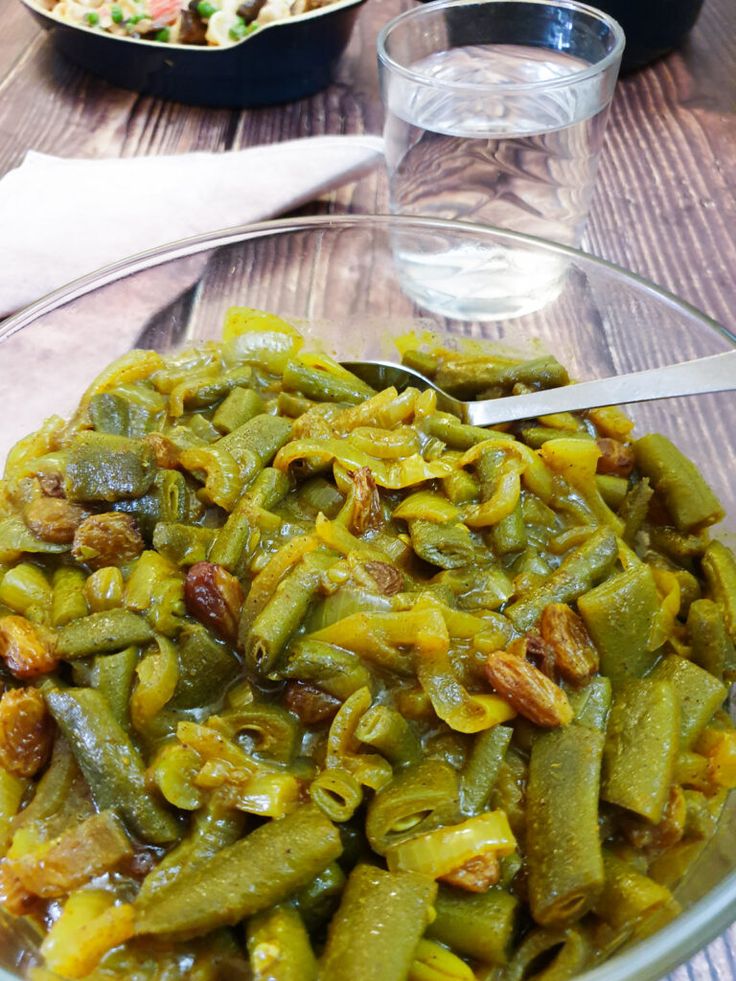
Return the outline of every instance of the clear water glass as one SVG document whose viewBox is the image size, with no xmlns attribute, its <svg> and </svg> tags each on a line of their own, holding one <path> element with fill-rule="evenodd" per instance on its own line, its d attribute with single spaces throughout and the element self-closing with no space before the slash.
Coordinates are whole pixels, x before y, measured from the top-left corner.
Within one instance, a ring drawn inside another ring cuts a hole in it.
<svg viewBox="0 0 736 981">
<path fill-rule="evenodd" d="M 385 144 L 392 212 L 482 223 L 579 247 L 590 205 L 605 128 L 624 45 L 624 34 L 616 21 L 600 11 L 570 0 L 440 0 L 408 11 L 388 23 L 378 36 L 379 71 L 385 110 Z M 546 263 L 519 261 L 519 254 L 500 249 L 491 262 L 471 250 L 451 250 L 438 241 L 435 251 L 420 251 L 411 237 L 395 241 L 395 255 L 404 289 L 416 300 L 434 312 L 492 320 L 517 316 L 539 308 L 559 294 L 566 269 L 564 258 L 552 255 Z"/>
</svg>

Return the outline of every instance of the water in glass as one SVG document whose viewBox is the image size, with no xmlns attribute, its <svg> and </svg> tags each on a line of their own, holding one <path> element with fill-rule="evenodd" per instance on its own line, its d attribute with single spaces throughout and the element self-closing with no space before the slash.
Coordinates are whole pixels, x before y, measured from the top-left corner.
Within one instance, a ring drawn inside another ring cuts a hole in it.
<svg viewBox="0 0 736 981">
<path fill-rule="evenodd" d="M 584 62 L 563 52 L 520 45 L 480 45 L 448 49 L 413 64 L 412 70 L 441 84 L 411 84 L 401 79 L 387 90 L 386 149 L 392 211 L 484 223 L 578 246 L 588 211 L 606 121 L 607 101 L 602 100 L 600 79 L 583 77 L 573 83 L 570 77 L 586 67 Z M 510 254 L 499 248 L 493 256 L 468 248 L 448 252 L 439 245 L 436 253 L 413 252 L 410 240 L 395 243 L 404 281 L 417 300 L 439 312 L 494 318 L 522 314 L 542 305 L 559 291 L 565 260 L 551 255 L 542 269 L 538 255 Z M 518 85 L 544 81 L 543 87 Z"/>
</svg>

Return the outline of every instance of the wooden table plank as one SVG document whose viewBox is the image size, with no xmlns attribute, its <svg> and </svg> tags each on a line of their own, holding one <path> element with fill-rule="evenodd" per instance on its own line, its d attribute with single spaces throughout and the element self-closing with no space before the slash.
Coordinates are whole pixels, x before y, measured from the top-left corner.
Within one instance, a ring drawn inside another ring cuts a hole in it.
<svg viewBox="0 0 736 981">
<path fill-rule="evenodd" d="M 621 80 L 615 97 L 585 244 L 586 249 L 631 269 L 676 292 L 721 321 L 733 324 L 736 296 L 736 136 L 736 5 L 729 0 L 709 0 L 686 47 L 644 70 Z M 410 0 L 370 0 L 362 9 L 335 84 L 322 94 L 282 107 L 239 111 L 195 108 L 144 97 L 108 85 L 70 65 L 52 51 L 49 40 L 14 0 L 0 0 L 8 10 L 8 23 L 0 44 L 0 66 L 5 73 L 0 85 L 0 174 L 17 165 L 28 147 L 62 155 L 96 156 L 176 153 L 197 150 L 223 150 L 323 133 L 380 132 L 382 118 L 375 62 L 375 36 L 379 26 Z M 348 186 L 306 211 L 387 211 L 386 179 L 379 173 L 355 186 Z"/>
<path fill-rule="evenodd" d="M 620 81 L 613 105 L 586 242 L 587 249 L 635 271 L 672 290 L 725 324 L 736 322 L 736 93 L 736 4 L 709 0 L 687 46 L 652 66 Z"/>
</svg>

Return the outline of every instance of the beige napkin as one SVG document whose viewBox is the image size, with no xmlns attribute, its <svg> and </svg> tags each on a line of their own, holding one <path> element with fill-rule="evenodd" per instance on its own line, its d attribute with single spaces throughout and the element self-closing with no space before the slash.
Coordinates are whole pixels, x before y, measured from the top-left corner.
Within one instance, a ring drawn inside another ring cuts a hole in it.
<svg viewBox="0 0 736 981">
<path fill-rule="evenodd" d="M 0 314 L 11 312 L 68 281 L 118 259 L 187 236 L 275 216 L 371 170 L 382 158 L 382 141 L 374 136 L 356 137 L 317 137 L 226 153 L 113 160 L 63 160 L 30 152 L 21 166 L 0 181 Z M 108 363 L 135 345 L 142 328 L 200 277 L 209 257 L 207 252 L 149 269 L 130 280 L 119 281 L 85 297 L 83 306 L 58 307 L 0 345 L 0 397 L 5 410 L 0 415 L 0 473 L 9 447 L 53 413 L 68 415 L 92 378 Z"/>
<path fill-rule="evenodd" d="M 0 180 L 0 316 L 7 315 L 63 284 L 118 259 L 175 240 L 213 230 L 268 218 L 291 210 L 331 189 L 363 175 L 381 160 L 382 140 L 371 136 L 321 136 L 228 152 L 90 160 L 62 159 L 29 151 L 21 165 Z"/>
</svg>

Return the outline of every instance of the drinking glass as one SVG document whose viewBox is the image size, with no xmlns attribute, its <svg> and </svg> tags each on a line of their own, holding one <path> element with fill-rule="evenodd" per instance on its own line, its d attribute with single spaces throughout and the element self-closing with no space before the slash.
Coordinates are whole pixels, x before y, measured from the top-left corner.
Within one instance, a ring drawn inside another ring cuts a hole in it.
<svg viewBox="0 0 736 981">
<path fill-rule="evenodd" d="M 579 246 L 589 208 L 609 109 L 624 46 L 624 34 L 615 20 L 590 6 L 568 0 L 439 0 L 405 12 L 388 23 L 378 35 L 379 72 L 385 111 L 385 144 L 392 212 L 478 222 L 552 240 L 570 246 Z M 544 263 L 530 253 L 499 249 L 492 262 L 470 249 L 452 249 L 440 237 L 430 251 L 403 234 L 393 243 L 403 286 L 414 299 L 434 312 L 494 320 L 521 315 L 543 306 L 558 294 L 566 271 L 564 257 L 551 256 Z"/>
</svg>

